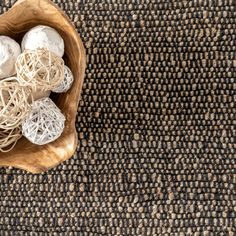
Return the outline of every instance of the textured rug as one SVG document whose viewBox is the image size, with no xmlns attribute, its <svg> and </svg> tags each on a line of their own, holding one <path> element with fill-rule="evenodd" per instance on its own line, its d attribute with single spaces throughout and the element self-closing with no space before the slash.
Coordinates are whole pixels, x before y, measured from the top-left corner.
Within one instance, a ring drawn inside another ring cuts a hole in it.
<svg viewBox="0 0 236 236">
<path fill-rule="evenodd" d="M 236 111 L 235 105 L 236 93 L 236 13 L 234 0 L 196 0 L 190 1 L 172 0 L 54 0 L 67 13 L 76 26 L 85 44 L 88 63 L 82 97 L 78 111 L 77 128 L 79 135 L 79 143 L 78 152 L 73 158 L 45 174 L 35 175 L 11 168 L 0 168 L 0 235 L 155 235 L 234 236 L 236 231 L 236 201 L 235 186 L 236 182 L 235 165 L 236 145 L 235 141 Z M 15 1 L 0 0 L 0 13 L 7 11 Z"/>
</svg>

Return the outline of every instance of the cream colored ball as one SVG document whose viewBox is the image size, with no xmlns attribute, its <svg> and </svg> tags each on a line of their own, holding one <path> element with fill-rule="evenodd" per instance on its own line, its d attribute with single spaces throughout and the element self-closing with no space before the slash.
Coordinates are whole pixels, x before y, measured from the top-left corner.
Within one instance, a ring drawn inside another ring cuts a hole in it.
<svg viewBox="0 0 236 236">
<path fill-rule="evenodd" d="M 54 53 L 60 57 L 64 56 L 64 40 L 56 30 L 48 26 L 39 25 L 31 29 L 27 32 L 23 38 L 21 45 L 23 51 L 26 49 L 34 50 L 39 49 L 46 49 Z"/>
<path fill-rule="evenodd" d="M 21 53 L 21 49 L 19 44 L 14 40 L 7 36 L 0 36 L 0 79 L 10 77 L 16 74 L 15 65 L 16 60 L 17 58 Z"/>
</svg>

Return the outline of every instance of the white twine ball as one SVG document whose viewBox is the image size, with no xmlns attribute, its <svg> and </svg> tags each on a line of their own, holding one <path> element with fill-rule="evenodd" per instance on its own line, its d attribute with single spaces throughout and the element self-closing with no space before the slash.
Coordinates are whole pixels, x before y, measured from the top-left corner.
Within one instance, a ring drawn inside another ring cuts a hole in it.
<svg viewBox="0 0 236 236">
<path fill-rule="evenodd" d="M 22 134 L 30 141 L 35 144 L 39 145 L 43 145 L 54 141 L 59 138 L 62 133 L 64 129 L 65 118 L 58 107 L 54 103 L 50 98 L 43 98 L 32 103 L 31 111 L 28 113 L 27 117 L 23 120 L 22 125 Z"/>
<path fill-rule="evenodd" d="M 16 73 L 15 68 L 15 63 L 18 56 L 20 55 L 21 51 L 20 45 L 14 40 L 7 36 L 0 36 L 0 79 L 1 79 L 13 76 Z"/>
<path fill-rule="evenodd" d="M 23 51 L 26 49 L 32 50 L 41 49 L 46 49 L 53 52 L 60 57 L 62 57 L 64 53 L 64 40 L 56 30 L 48 26 L 47 26 L 40 25 L 33 28 L 27 32 L 23 38 L 21 46 Z"/>
<path fill-rule="evenodd" d="M 73 74 L 69 67 L 65 66 L 64 67 L 64 79 L 59 85 L 59 86 L 52 90 L 53 92 L 58 93 L 64 93 L 68 91 L 71 87 L 74 80 Z"/>
</svg>

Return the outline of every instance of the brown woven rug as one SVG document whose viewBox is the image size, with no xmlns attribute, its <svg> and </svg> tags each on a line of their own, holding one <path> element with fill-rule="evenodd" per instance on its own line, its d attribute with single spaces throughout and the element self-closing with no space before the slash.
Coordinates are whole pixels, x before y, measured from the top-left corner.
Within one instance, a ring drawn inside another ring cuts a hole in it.
<svg viewBox="0 0 236 236">
<path fill-rule="evenodd" d="M 80 33 L 86 48 L 88 64 L 82 98 L 78 112 L 77 127 L 79 135 L 79 145 L 77 154 L 73 158 L 45 174 L 35 175 L 16 169 L 0 168 L 0 235 L 147 235 L 232 236 L 236 234 L 235 166 L 236 146 L 235 140 L 236 112 L 235 104 L 236 94 L 236 17 L 235 0 L 104 0 L 54 0 L 68 14 Z M 15 1 L 0 0 L 0 13 L 6 11 Z"/>
</svg>

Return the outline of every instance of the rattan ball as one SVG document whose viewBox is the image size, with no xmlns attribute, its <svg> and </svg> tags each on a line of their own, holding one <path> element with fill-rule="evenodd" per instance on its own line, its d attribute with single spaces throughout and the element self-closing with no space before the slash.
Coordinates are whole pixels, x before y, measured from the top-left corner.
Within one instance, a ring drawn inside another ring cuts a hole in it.
<svg viewBox="0 0 236 236">
<path fill-rule="evenodd" d="M 45 91 L 52 90 L 58 86 L 62 82 L 64 78 L 64 62 L 62 58 L 51 52 L 45 49 L 41 49 L 37 50 L 26 50 L 17 58 L 16 65 L 17 76 L 20 84 L 23 86 L 29 86 L 33 88 L 33 90 L 40 90 Z"/>
<path fill-rule="evenodd" d="M 18 127 L 26 115 L 30 108 L 30 104 L 28 102 L 28 98 L 30 93 L 30 89 L 26 87 L 22 87 L 14 76 L 10 78 L 6 79 L 0 81 L 0 129 L 7 130 L 11 130 Z"/>
<path fill-rule="evenodd" d="M 58 93 L 64 93 L 68 91 L 71 87 L 74 80 L 73 74 L 69 67 L 65 66 L 64 67 L 64 79 L 59 85 L 59 86 L 52 90 L 53 92 Z"/>
<path fill-rule="evenodd" d="M 64 129 L 65 118 L 58 107 L 54 103 L 50 98 L 42 98 L 32 103 L 31 110 L 25 118 L 22 123 L 22 132 L 25 137 L 31 142 L 38 145 L 43 145 L 51 142 L 59 138 L 62 133 Z"/>
<path fill-rule="evenodd" d="M 21 129 L 22 128 L 18 127 L 17 128 L 9 130 L 6 130 L 0 129 L 0 151 L 3 152 L 8 152 L 12 150 L 17 142 L 21 137 L 22 136 L 21 131 Z"/>
</svg>

